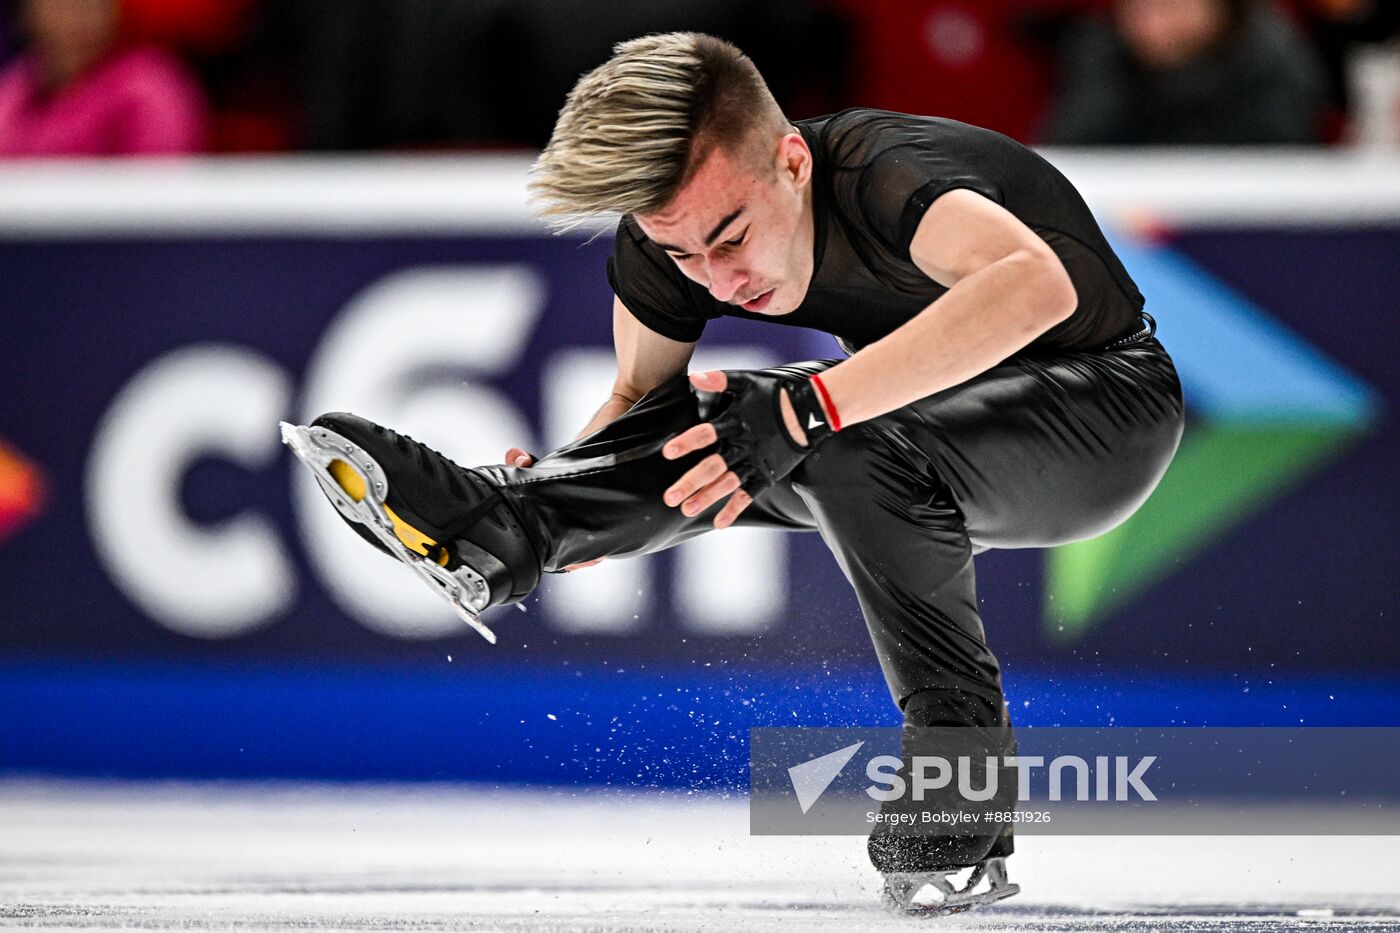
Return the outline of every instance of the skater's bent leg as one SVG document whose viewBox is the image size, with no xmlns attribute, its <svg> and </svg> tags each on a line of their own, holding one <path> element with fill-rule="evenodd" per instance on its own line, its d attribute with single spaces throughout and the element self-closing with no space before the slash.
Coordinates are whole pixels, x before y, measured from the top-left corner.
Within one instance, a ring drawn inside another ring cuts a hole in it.
<svg viewBox="0 0 1400 933">
<path fill-rule="evenodd" d="M 924 689 L 961 688 L 997 702 L 1002 694 L 998 664 L 987 647 L 976 599 L 972 548 L 959 510 L 940 478 L 929 469 L 928 458 L 883 417 L 850 427 L 829 438 L 792 474 L 792 485 L 808 506 L 823 537 L 855 591 L 893 698 L 902 708 L 908 697 Z"/>
<path fill-rule="evenodd" d="M 479 468 L 508 492 L 521 515 L 536 524 L 544 544 L 543 569 L 549 571 L 601 557 L 619 557 L 653 552 L 672 546 L 711 529 L 723 501 L 692 517 L 663 502 L 664 491 L 711 451 L 700 451 L 672 461 L 661 456 L 661 448 L 668 439 L 718 414 L 695 394 L 684 374 L 667 381 L 646 394 L 635 406 L 602 428 L 541 458 L 530 467 L 492 466 Z M 782 484 L 765 492 L 747 509 L 736 524 L 810 531 L 814 524 L 804 502 L 788 487 Z M 825 360 L 778 367 L 776 371 L 804 374 L 821 371 L 837 361 Z"/>
<path fill-rule="evenodd" d="M 868 854 L 873 865 L 883 873 L 941 871 L 974 865 L 988 858 L 1003 858 L 1015 851 L 1010 822 L 994 817 L 1015 808 L 1016 771 L 998 766 L 995 778 L 998 782 L 995 795 L 987 801 L 971 801 L 961 798 L 959 778 L 953 778 L 946 787 L 926 790 L 919 801 L 910 793 L 882 807 L 887 820 L 879 823 L 868 839 Z M 932 689 L 917 692 L 905 700 L 900 773 L 912 789 L 915 766 L 920 759 L 936 758 L 972 768 L 969 786 L 984 789 L 990 777 L 984 764 L 988 758 L 1000 759 L 1016 753 L 1015 739 L 1004 702 L 959 689 Z M 969 817 L 968 822 L 925 822 L 927 815 L 957 813 Z M 907 814 L 906 819 L 891 819 L 890 814 Z"/>
<path fill-rule="evenodd" d="M 903 433 L 881 418 L 836 434 L 819 448 L 794 474 L 793 485 L 808 504 L 820 530 L 856 592 L 890 690 L 905 719 L 903 759 L 906 775 L 914 755 L 949 755 L 981 762 L 1014 748 L 1003 699 L 997 662 L 987 647 L 977 606 L 971 547 L 960 512 L 942 481 L 928 469 L 928 459 Z M 917 801 L 907 796 L 884 807 L 887 812 L 909 811 L 910 821 L 879 823 L 868 844 L 872 863 L 883 872 L 937 871 L 975 864 L 992 855 L 1009 854 L 1009 841 L 994 853 L 1003 825 L 961 822 L 962 832 L 942 831 L 949 824 L 922 820 L 923 811 L 947 813 L 968 809 L 962 801 L 945 795 Z"/>
<path fill-rule="evenodd" d="M 976 600 L 972 554 L 989 546 L 1044 546 L 1099 534 L 1121 522 L 1145 500 L 1167 467 L 1182 433 L 1181 390 L 1169 357 L 1155 340 L 1134 347 L 1044 359 L 1013 360 L 961 385 L 846 430 L 825 441 L 795 472 L 792 479 L 858 596 L 891 692 L 905 713 L 906 768 L 917 747 L 912 740 L 921 728 L 946 726 L 990 728 L 983 743 L 988 756 L 1015 753 L 996 662 L 987 648 Z M 932 871 L 1010 853 L 1010 828 L 993 825 L 997 835 L 915 840 L 877 832 L 871 840 L 871 859 L 884 871 Z"/>
<path fill-rule="evenodd" d="M 979 548 L 1048 547 L 1103 534 L 1133 514 L 1149 496 L 1168 467 L 1182 435 L 1184 416 L 1180 385 L 1169 355 L 1155 340 L 1127 348 L 1009 361 L 953 389 L 918 401 L 891 415 L 928 455 L 933 468 L 948 485 L 963 514 L 969 536 Z"/>
</svg>

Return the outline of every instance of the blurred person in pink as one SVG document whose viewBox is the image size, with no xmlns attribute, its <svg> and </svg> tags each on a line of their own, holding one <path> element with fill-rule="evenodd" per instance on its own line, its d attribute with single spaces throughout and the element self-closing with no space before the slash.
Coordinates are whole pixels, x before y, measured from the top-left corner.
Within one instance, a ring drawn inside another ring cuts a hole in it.
<svg viewBox="0 0 1400 933">
<path fill-rule="evenodd" d="M 203 150 L 206 119 L 204 96 L 193 78 L 178 60 L 156 47 L 131 46 L 121 41 L 118 0 L 25 0 L 21 15 L 29 47 L 0 73 L 0 157 L 21 157 L 183 154 Z"/>
</svg>

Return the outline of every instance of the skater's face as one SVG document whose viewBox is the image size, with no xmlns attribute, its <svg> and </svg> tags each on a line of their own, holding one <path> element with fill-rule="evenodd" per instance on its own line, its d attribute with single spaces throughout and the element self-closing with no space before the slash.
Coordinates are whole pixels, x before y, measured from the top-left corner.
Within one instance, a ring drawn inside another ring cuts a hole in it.
<svg viewBox="0 0 1400 933">
<path fill-rule="evenodd" d="M 810 190 L 813 158 L 802 136 L 795 132 L 780 136 L 764 136 L 730 150 L 717 146 L 703 160 L 687 183 L 665 207 L 653 213 L 635 215 L 645 235 L 667 252 L 686 276 L 705 287 L 715 299 L 758 314 L 779 315 L 793 312 L 804 300 L 813 272 L 813 229 Z"/>
</svg>

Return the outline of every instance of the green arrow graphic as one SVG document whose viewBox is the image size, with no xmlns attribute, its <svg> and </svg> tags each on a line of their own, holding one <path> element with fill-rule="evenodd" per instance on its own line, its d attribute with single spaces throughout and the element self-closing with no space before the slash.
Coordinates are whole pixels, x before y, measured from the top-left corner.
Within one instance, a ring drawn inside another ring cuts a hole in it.
<svg viewBox="0 0 1400 933">
<path fill-rule="evenodd" d="M 1181 448 L 1152 498 L 1129 520 L 1108 534 L 1048 551 L 1044 624 L 1052 640 L 1074 641 L 1299 483 L 1337 458 L 1369 431 L 1380 405 L 1368 387 L 1184 257 L 1159 246 L 1119 242 L 1114 244 L 1163 323 L 1161 337 L 1176 361 L 1186 396 L 1190 420 Z"/>
</svg>

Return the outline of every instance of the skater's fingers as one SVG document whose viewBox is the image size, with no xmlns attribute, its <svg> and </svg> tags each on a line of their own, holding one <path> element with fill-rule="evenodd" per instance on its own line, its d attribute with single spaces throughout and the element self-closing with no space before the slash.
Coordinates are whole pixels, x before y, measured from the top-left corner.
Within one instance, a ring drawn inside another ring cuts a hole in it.
<svg viewBox="0 0 1400 933">
<path fill-rule="evenodd" d="M 596 565 L 604 561 L 607 558 L 599 558 L 569 565 L 563 568 L 564 571 L 569 572 Z"/>
<path fill-rule="evenodd" d="M 707 422 L 690 428 L 675 437 L 664 446 L 662 453 L 666 459 L 676 459 L 694 451 L 713 445 L 718 439 L 713 425 Z"/>
<path fill-rule="evenodd" d="M 740 488 L 741 483 L 738 477 L 732 472 L 725 472 L 721 477 L 703 488 L 685 502 L 682 507 L 682 512 L 688 516 L 694 516 L 706 510 L 712 505 Z"/>
<path fill-rule="evenodd" d="M 535 458 L 527 452 L 517 447 L 512 447 L 506 453 L 504 462 L 510 465 L 521 467 L 526 467 L 532 465 Z"/>
<path fill-rule="evenodd" d="M 690 380 L 693 386 L 703 391 L 716 392 L 725 391 L 728 382 L 726 374 L 722 371 L 708 371 L 691 375 Z"/>
<path fill-rule="evenodd" d="M 684 502 L 697 492 L 724 474 L 729 467 L 717 453 L 705 458 L 689 470 L 664 493 L 663 499 L 667 505 L 676 506 Z M 695 514 L 688 510 L 686 514 Z"/>
<path fill-rule="evenodd" d="M 717 530 L 730 526 L 752 502 L 752 497 L 745 491 L 741 489 L 733 493 L 725 506 L 715 518 L 714 526 Z"/>
</svg>

